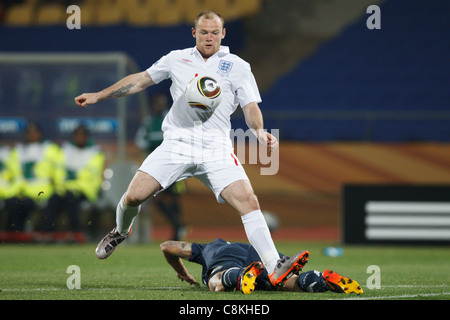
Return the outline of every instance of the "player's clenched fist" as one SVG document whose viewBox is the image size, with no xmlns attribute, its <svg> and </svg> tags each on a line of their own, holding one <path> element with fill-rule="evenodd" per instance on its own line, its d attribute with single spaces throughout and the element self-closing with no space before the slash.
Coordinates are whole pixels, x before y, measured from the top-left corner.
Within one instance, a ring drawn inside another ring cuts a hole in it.
<svg viewBox="0 0 450 320">
<path fill-rule="evenodd" d="M 84 93 L 81 95 L 76 97 L 75 100 L 76 104 L 81 107 L 86 108 L 87 106 L 88 105 L 97 103 L 99 100 L 96 93 Z"/>
</svg>

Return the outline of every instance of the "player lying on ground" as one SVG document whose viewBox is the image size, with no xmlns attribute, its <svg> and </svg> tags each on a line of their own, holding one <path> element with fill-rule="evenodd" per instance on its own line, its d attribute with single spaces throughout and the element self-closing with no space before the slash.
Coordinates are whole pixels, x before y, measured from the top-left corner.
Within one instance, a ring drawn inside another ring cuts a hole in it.
<svg viewBox="0 0 450 320">
<path fill-rule="evenodd" d="M 298 275 L 299 270 L 288 276 L 286 280 L 276 287 L 272 285 L 256 251 L 251 245 L 243 243 L 231 243 L 221 239 L 216 239 L 215 241 L 207 244 L 185 242 L 181 241 L 167 241 L 161 244 L 161 249 L 167 261 L 177 273 L 177 277 L 193 285 L 199 285 L 193 276 L 189 274 L 181 259 L 202 265 L 202 282 L 209 287 L 210 291 L 215 292 L 237 290 L 247 294 L 251 293 L 255 290 L 274 290 L 316 292 L 332 291 L 339 293 L 349 293 L 354 292 L 359 294 L 363 291 L 357 282 L 342 276 L 330 270 L 326 270 L 322 273 L 316 270 L 308 271 Z M 309 251 L 302 251 L 302 269 L 308 261 Z M 280 258 L 285 257 L 280 253 Z"/>
</svg>

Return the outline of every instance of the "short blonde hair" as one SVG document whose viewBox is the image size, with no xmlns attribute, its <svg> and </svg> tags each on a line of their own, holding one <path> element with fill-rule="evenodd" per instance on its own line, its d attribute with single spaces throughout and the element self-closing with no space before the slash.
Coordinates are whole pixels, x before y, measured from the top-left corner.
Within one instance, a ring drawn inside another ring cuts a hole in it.
<svg viewBox="0 0 450 320">
<path fill-rule="evenodd" d="M 222 28 L 224 28 L 224 24 L 225 24 L 224 20 L 220 13 L 216 12 L 217 11 L 205 10 L 198 14 L 198 15 L 194 21 L 194 29 L 198 28 L 197 27 L 198 21 L 203 17 L 206 19 L 213 19 L 216 17 L 217 17 L 221 20 L 222 24 Z"/>
</svg>

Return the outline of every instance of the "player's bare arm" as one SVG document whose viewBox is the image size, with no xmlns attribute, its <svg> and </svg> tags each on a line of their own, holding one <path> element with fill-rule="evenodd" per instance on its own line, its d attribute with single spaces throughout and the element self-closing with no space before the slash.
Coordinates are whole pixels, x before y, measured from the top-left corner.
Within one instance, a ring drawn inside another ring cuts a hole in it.
<svg viewBox="0 0 450 320">
<path fill-rule="evenodd" d="M 242 108 L 247 126 L 251 129 L 258 139 L 261 144 L 269 146 L 273 150 L 278 147 L 278 139 L 274 136 L 268 132 L 264 130 L 264 125 L 262 113 L 257 103 L 255 102 L 251 102 Z"/>
<path fill-rule="evenodd" d="M 181 241 L 167 241 L 159 245 L 167 261 L 177 273 L 177 277 L 182 280 L 194 285 L 199 285 L 193 276 L 189 274 L 181 259 L 188 260 L 192 253 L 192 244 L 187 242 Z"/>
<path fill-rule="evenodd" d="M 94 104 L 100 101 L 107 99 L 117 98 L 134 94 L 142 91 L 148 87 L 154 84 L 154 83 L 149 74 L 145 71 L 133 74 L 132 74 L 122 79 L 116 83 L 109 87 L 98 92 L 92 93 L 85 93 L 75 98 L 76 104 L 84 108 L 88 105 Z"/>
</svg>

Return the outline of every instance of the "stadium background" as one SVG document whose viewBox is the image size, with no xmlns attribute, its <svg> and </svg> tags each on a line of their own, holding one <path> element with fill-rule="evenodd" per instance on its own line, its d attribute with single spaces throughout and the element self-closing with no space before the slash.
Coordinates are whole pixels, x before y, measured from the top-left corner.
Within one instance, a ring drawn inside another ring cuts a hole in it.
<svg viewBox="0 0 450 320">
<path fill-rule="evenodd" d="M 450 183 L 450 135 L 448 51 L 449 47 L 449 2 L 444 0 L 328 1 L 309 1 L 269 0 L 234 2 L 248 5 L 234 12 L 227 12 L 232 1 L 147 1 L 155 6 L 144 19 L 147 23 L 135 20 L 141 14 L 120 8 L 122 1 L 24 1 L 3 1 L 0 52 L 5 53 L 86 53 L 123 52 L 133 59 L 139 71 L 145 69 L 168 51 L 194 45 L 189 31 L 194 14 L 207 7 L 221 11 L 227 20 L 227 36 L 223 43 L 251 64 L 263 97 L 262 109 L 267 129 L 276 128 L 280 130 L 280 168 L 276 176 L 260 176 L 258 165 L 244 165 L 263 209 L 273 213 L 279 218 L 280 228 L 273 233 L 274 239 L 314 239 L 335 240 L 341 237 L 341 198 L 342 186 L 349 183 L 364 184 L 380 184 L 445 185 Z M 44 123 L 47 137 L 56 141 L 65 137 L 57 129 L 61 110 L 72 116 L 80 112 L 71 102 L 77 93 L 100 89 L 116 80 L 106 76 L 87 89 L 81 78 L 75 86 L 64 87 L 58 99 L 48 99 L 47 78 L 35 84 L 42 89 L 34 96 L 16 91 L 12 81 L 3 73 L 1 77 L 0 106 L 2 120 L 36 120 Z M 245 238 L 240 220 L 230 207 L 217 204 L 211 192 L 194 179 L 189 179 L 182 201 L 183 219 L 188 228 L 187 238 L 207 237 Z M 142 114 L 141 103 L 130 98 L 127 108 L 127 160 L 139 164 L 144 157 L 134 144 L 134 136 Z M 116 132 L 99 132 L 94 137 L 107 153 L 107 167 L 116 161 Z M 152 208 L 152 237 L 165 239 L 170 233 L 167 221 Z M 381 30 L 368 30 L 366 7 L 375 3 L 381 7 Z M 69 30 L 66 26 L 68 4 L 78 4 L 81 8 L 81 29 Z M 115 111 L 107 103 L 88 109 L 89 118 L 115 117 Z M 2 132 L 3 140 L 12 144 L 20 138 L 22 126 L 15 130 Z M 146 90 L 144 101 L 154 93 L 168 89 L 169 82 Z M 114 220 L 114 212 L 105 212 L 104 229 L 109 231 Z M 244 126 L 242 116 L 238 111 L 233 117 L 233 127 Z"/>
</svg>

